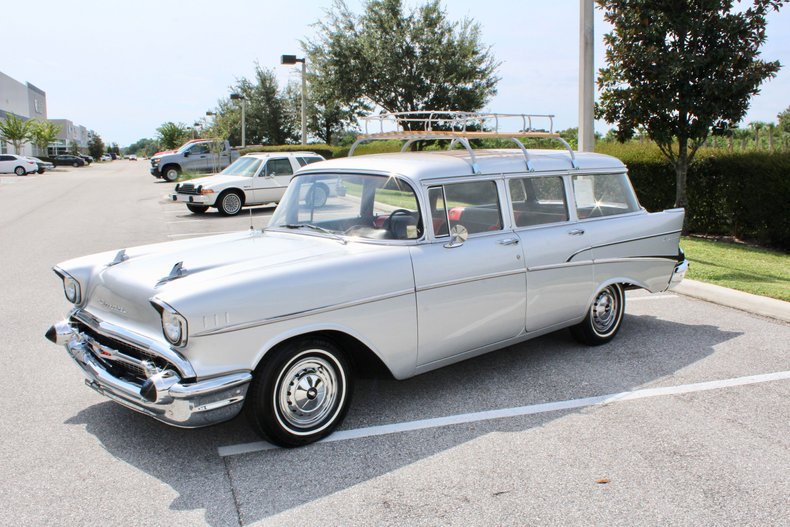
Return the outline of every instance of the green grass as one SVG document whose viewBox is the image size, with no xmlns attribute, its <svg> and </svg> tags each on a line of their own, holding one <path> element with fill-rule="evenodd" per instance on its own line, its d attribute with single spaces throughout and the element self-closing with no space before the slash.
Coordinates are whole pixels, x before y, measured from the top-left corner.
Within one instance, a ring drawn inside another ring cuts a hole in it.
<svg viewBox="0 0 790 527">
<path fill-rule="evenodd" d="M 790 302 L 790 255 L 784 253 L 727 242 L 684 237 L 681 245 L 691 265 L 686 277 L 691 279 Z"/>
</svg>

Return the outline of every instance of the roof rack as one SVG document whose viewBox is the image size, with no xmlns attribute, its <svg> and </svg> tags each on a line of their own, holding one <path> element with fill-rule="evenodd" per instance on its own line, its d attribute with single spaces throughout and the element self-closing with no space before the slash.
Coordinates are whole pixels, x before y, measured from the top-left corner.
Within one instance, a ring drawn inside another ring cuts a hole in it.
<svg viewBox="0 0 790 527">
<path fill-rule="evenodd" d="M 568 151 L 572 168 L 578 168 L 573 150 L 567 142 L 554 132 L 553 115 L 485 113 L 454 111 L 414 111 L 375 114 L 363 118 L 365 133 L 357 138 L 350 149 L 348 156 L 351 157 L 359 144 L 375 140 L 405 140 L 402 152 L 418 141 L 429 140 L 451 140 L 448 150 L 453 150 L 456 144 L 461 144 L 470 155 L 473 172 L 479 173 L 476 157 L 468 139 L 501 138 L 510 138 L 523 152 L 528 172 L 534 170 L 528 151 L 519 138 L 543 138 L 556 140 L 563 144 Z M 547 122 L 548 130 L 534 128 L 533 120 Z M 515 121 L 517 130 L 507 132 L 506 127 L 512 128 Z M 378 128 L 377 132 L 369 131 L 372 126 Z"/>
</svg>

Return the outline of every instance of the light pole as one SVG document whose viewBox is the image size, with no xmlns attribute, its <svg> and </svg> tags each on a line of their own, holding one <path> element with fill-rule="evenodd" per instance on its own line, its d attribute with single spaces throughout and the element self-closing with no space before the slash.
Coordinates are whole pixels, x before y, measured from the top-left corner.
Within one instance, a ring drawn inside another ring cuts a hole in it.
<svg viewBox="0 0 790 527">
<path fill-rule="evenodd" d="M 298 58 L 294 55 L 281 55 L 281 64 L 286 65 L 294 65 L 300 61 L 302 64 L 302 79 L 301 102 L 301 144 L 306 144 L 307 133 L 306 130 L 306 92 L 307 88 L 306 81 L 306 58 Z"/>
<path fill-rule="evenodd" d="M 246 147 L 246 122 L 245 118 L 246 108 L 246 98 L 242 95 L 238 93 L 230 93 L 230 100 L 241 100 L 242 116 L 241 122 L 242 130 L 242 148 Z"/>
<path fill-rule="evenodd" d="M 594 18 L 594 11 L 593 0 L 580 0 L 580 46 L 579 69 L 579 116 L 578 139 L 578 152 L 594 152 L 594 116 L 593 112 L 594 102 Z"/>
</svg>

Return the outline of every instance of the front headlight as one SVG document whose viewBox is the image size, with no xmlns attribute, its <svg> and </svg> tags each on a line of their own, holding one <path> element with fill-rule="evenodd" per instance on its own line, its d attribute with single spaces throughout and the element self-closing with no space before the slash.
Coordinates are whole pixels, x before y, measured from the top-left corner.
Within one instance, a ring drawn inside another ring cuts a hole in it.
<svg viewBox="0 0 790 527">
<path fill-rule="evenodd" d="M 66 275 L 63 278 L 64 293 L 68 301 L 74 304 L 79 304 L 81 299 L 81 289 L 79 284 L 73 277 Z"/>
<path fill-rule="evenodd" d="M 176 346 L 182 346 L 186 345 L 187 339 L 187 324 L 185 319 L 175 310 L 164 302 L 151 300 L 151 302 L 160 313 L 163 333 L 167 341 Z"/>
</svg>

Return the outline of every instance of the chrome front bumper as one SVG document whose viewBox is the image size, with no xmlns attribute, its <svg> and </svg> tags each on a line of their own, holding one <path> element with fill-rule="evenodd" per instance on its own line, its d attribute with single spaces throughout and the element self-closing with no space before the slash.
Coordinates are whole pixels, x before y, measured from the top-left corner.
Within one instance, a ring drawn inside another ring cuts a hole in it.
<svg viewBox="0 0 790 527">
<path fill-rule="evenodd" d="M 689 262 L 685 259 L 676 265 L 672 274 L 669 281 L 667 290 L 672 289 L 678 285 L 683 279 L 689 267 Z"/>
<path fill-rule="evenodd" d="M 149 361 L 137 359 L 100 343 L 88 335 L 79 331 L 66 320 L 53 325 L 45 336 L 53 342 L 64 346 L 86 377 L 85 382 L 91 388 L 124 406 L 171 425 L 187 428 L 206 426 L 232 419 L 240 412 L 252 376 L 250 372 L 240 372 L 193 382 L 185 382 L 174 369 L 161 369 Z M 142 384 L 114 375 L 108 366 L 112 361 L 130 364 L 143 370 L 147 379 Z"/>
</svg>

